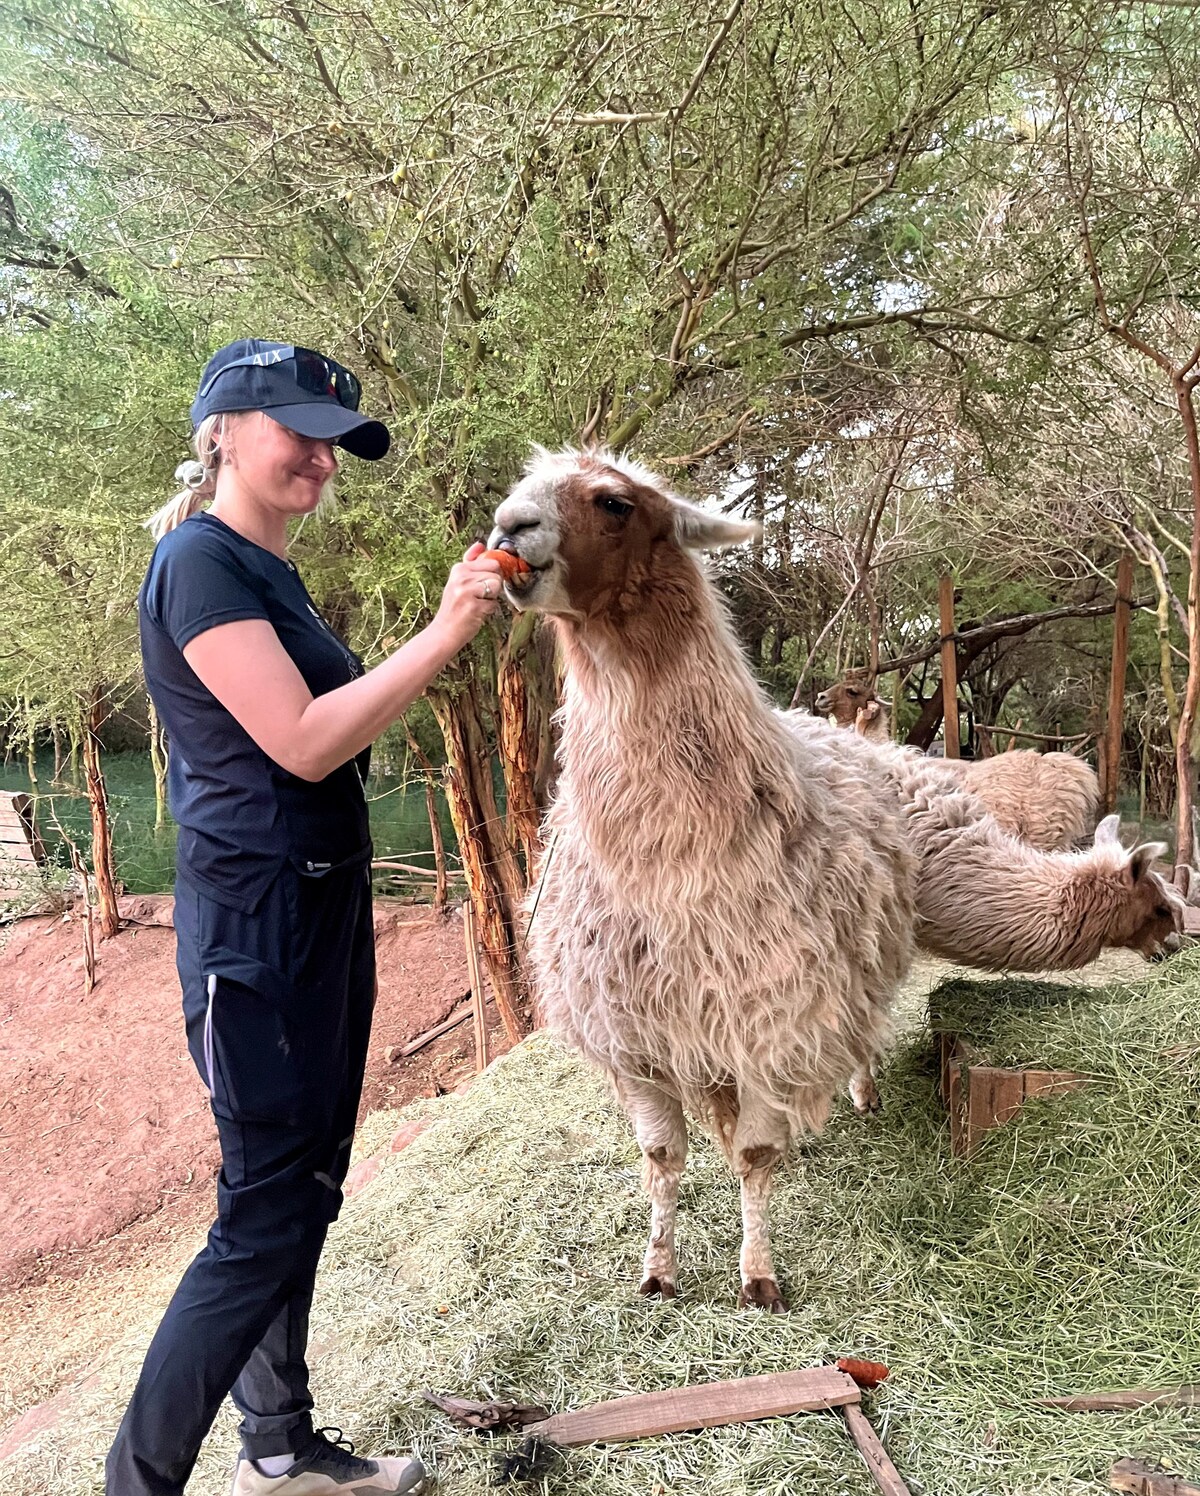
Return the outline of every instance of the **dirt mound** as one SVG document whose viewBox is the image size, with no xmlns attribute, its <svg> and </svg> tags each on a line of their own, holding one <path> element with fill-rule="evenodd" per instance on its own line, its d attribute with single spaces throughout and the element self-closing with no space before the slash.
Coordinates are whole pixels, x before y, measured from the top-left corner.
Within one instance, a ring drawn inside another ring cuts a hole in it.
<svg viewBox="0 0 1200 1496">
<path fill-rule="evenodd" d="M 0 1283 L 25 1280 L 49 1254 L 63 1254 L 99 1241 L 214 1176 L 219 1158 L 207 1098 L 187 1052 L 175 969 L 170 897 L 140 897 L 124 902 L 125 928 L 98 949 L 98 981 L 91 995 L 84 997 L 82 931 L 75 916 L 25 920 L 10 932 L 0 955 Z M 437 1089 L 438 1050 L 429 1050 L 405 1067 L 389 1064 L 384 1054 L 443 1019 L 469 988 L 460 919 L 380 903 L 375 917 L 380 986 L 362 1113 L 383 1105 L 396 1105 Z"/>
</svg>

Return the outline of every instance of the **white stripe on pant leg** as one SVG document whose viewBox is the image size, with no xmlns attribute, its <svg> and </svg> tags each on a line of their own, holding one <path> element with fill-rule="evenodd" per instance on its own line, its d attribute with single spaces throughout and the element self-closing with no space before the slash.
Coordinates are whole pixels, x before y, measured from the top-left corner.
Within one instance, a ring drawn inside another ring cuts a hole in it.
<svg viewBox="0 0 1200 1496">
<path fill-rule="evenodd" d="M 207 1076 L 207 1086 L 211 1097 L 215 1094 L 214 1087 L 213 1007 L 217 986 L 217 976 L 214 972 L 207 977 L 207 990 L 208 998 L 203 1038 L 203 1050 Z"/>
</svg>

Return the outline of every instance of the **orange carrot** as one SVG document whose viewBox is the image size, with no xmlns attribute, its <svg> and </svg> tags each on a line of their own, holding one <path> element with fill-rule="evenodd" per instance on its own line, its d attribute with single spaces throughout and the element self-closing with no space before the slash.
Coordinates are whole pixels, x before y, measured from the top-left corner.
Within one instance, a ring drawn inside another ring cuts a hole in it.
<svg viewBox="0 0 1200 1496">
<path fill-rule="evenodd" d="M 486 559 L 496 562 L 500 567 L 504 581 L 511 581 L 515 576 L 531 571 L 529 564 L 521 557 L 515 553 L 507 550 L 490 549 L 485 551 L 479 559 Z"/>
<path fill-rule="evenodd" d="M 871 1390 L 887 1379 L 890 1373 L 889 1369 L 885 1364 L 862 1360 L 850 1357 L 844 1357 L 837 1359 L 836 1366 L 852 1378 L 858 1385 L 866 1390 Z"/>
</svg>

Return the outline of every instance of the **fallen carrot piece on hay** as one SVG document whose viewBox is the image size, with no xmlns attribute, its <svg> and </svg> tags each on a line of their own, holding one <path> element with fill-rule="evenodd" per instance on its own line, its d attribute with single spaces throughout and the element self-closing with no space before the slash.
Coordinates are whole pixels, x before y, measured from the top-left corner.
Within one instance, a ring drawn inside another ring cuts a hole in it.
<svg viewBox="0 0 1200 1496">
<path fill-rule="evenodd" d="M 837 1368 L 848 1375 L 864 1390 L 873 1390 L 889 1377 L 891 1371 L 886 1364 L 849 1357 L 841 1357 L 836 1362 Z"/>
</svg>

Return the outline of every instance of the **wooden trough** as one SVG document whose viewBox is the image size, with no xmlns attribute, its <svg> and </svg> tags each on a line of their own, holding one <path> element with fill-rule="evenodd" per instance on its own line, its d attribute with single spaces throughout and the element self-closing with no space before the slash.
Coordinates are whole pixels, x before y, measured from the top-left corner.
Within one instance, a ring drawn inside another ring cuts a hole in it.
<svg viewBox="0 0 1200 1496">
<path fill-rule="evenodd" d="M 37 831 L 31 797 L 21 793 L 0 792 L 0 894 L 20 890 L 30 873 L 46 862 L 45 848 Z"/>
<path fill-rule="evenodd" d="M 1080 1072 L 1032 1067 L 996 1066 L 931 1005 L 931 1018 L 939 1070 L 939 1092 L 949 1117 L 952 1153 L 959 1157 L 971 1157 L 987 1132 L 1008 1122 L 1028 1100 L 1058 1097 L 1087 1085 L 1090 1077 Z"/>
</svg>

